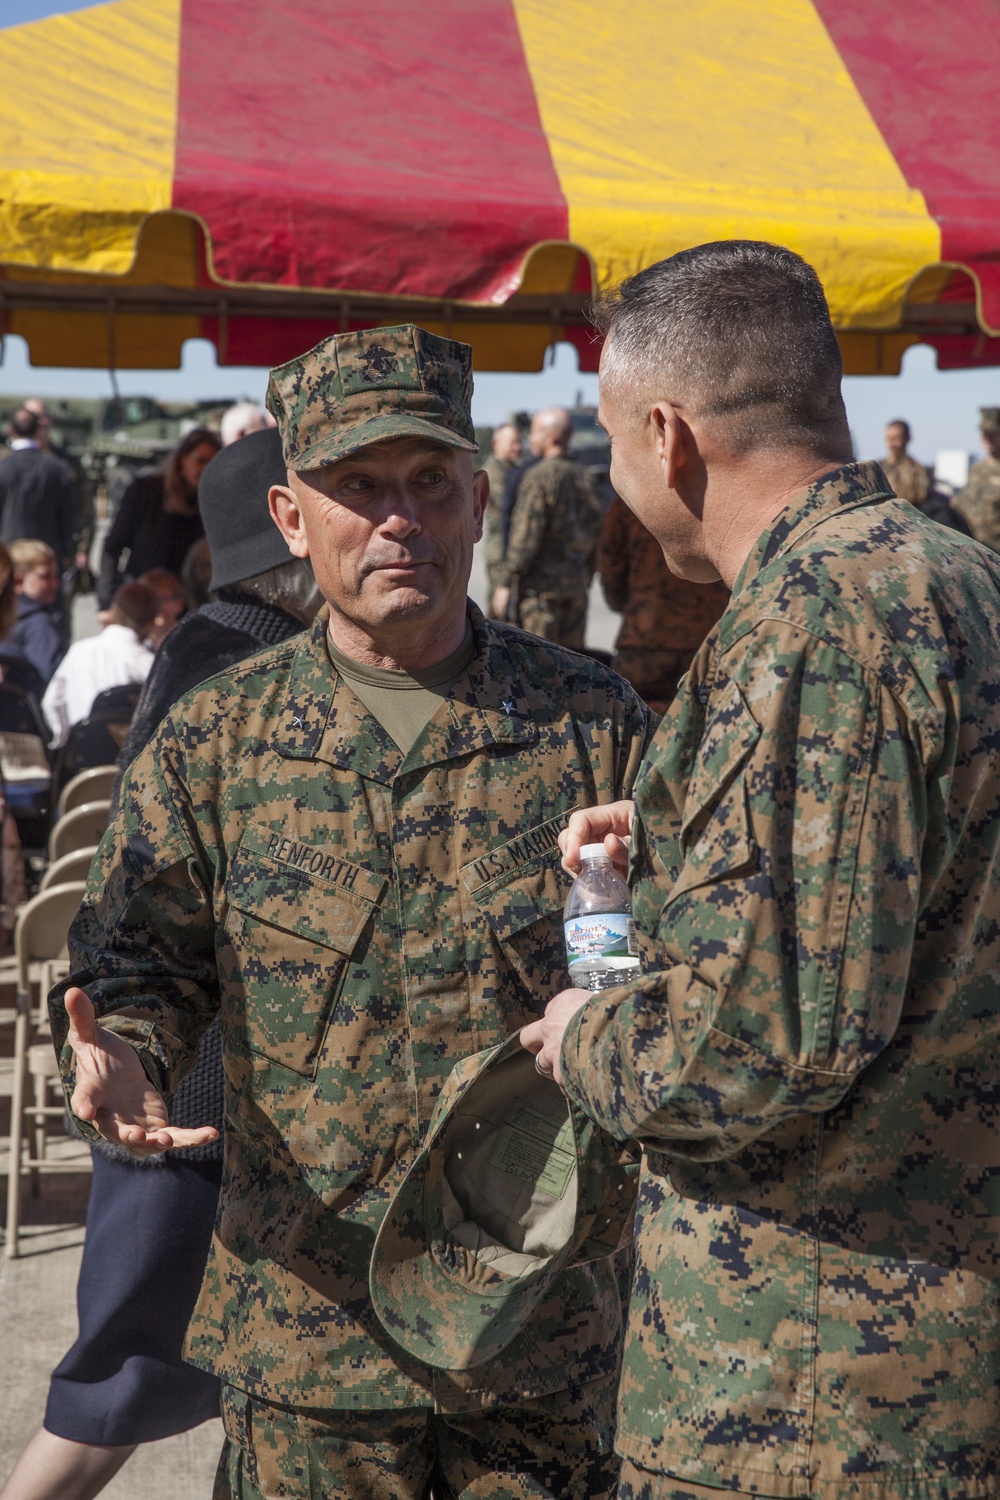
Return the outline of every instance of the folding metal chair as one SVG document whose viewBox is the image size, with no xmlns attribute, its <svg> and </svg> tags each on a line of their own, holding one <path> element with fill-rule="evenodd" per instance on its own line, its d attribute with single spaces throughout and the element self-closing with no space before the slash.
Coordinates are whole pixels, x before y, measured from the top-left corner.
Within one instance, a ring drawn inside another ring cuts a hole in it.
<svg viewBox="0 0 1000 1500">
<path fill-rule="evenodd" d="M 48 1088 L 59 1081 L 59 1071 L 48 1029 L 47 1012 L 41 1025 L 31 1014 L 32 967 L 38 965 L 41 1011 L 51 986 L 64 974 L 68 963 L 67 946 L 68 929 L 78 909 L 85 890 L 83 881 L 49 887 L 26 904 L 18 917 L 15 934 L 18 981 L 8 1172 L 6 1255 L 12 1259 L 18 1255 L 22 1175 L 30 1172 L 33 1192 L 38 1193 L 38 1173 L 91 1170 L 89 1149 L 85 1158 L 55 1161 L 47 1156 L 45 1123 L 48 1118 L 63 1118 L 64 1104 L 48 1104 Z M 22 1152 L 27 1115 L 31 1117 L 33 1149 L 26 1158 Z M 28 1073 L 33 1079 L 33 1104 L 26 1107 L 25 1088 Z"/>
<path fill-rule="evenodd" d="M 72 778 L 63 788 L 59 796 L 57 813 L 60 818 L 82 804 L 110 799 L 118 772 L 117 765 L 111 764 L 85 769 Z"/>
<path fill-rule="evenodd" d="M 110 813 L 110 802 L 105 800 L 86 803 L 77 807 L 58 820 L 52 829 L 49 839 L 49 860 L 53 863 L 67 853 L 99 843 L 108 824 Z"/>
<path fill-rule="evenodd" d="M 88 876 L 90 865 L 97 848 L 97 844 L 70 851 L 63 855 L 48 867 L 39 885 L 39 894 L 54 885 L 81 881 L 85 882 Z"/>
</svg>

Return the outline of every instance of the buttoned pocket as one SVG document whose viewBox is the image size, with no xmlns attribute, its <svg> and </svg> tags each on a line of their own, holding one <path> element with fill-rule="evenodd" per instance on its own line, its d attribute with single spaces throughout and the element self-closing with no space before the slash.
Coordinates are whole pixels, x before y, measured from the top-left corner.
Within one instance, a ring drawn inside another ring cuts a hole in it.
<svg viewBox="0 0 1000 1500">
<path fill-rule="evenodd" d="M 461 877 L 465 888 L 491 930 L 504 958 L 524 989 L 519 1001 L 534 1011 L 542 1009 L 552 995 L 569 985 L 563 934 L 563 909 L 573 879 L 562 870 L 557 836 L 567 823 L 568 813 L 531 829 L 462 868 Z"/>
<path fill-rule="evenodd" d="M 754 836 L 745 778 L 746 767 L 762 733 L 735 681 L 730 683 L 713 709 L 700 744 L 684 803 L 679 838 L 683 862 L 679 876 L 668 897 L 668 903 L 682 892 L 756 866 L 759 851 Z"/>
<path fill-rule="evenodd" d="M 231 867 L 226 889 L 229 909 L 224 927 L 241 992 L 247 1048 L 297 1073 L 313 1076 L 326 1028 L 334 1012 L 351 959 L 366 947 L 386 882 L 369 871 L 286 838 L 279 840 L 252 829 L 245 837 Z M 304 851 L 297 866 L 293 861 L 299 849 Z"/>
</svg>

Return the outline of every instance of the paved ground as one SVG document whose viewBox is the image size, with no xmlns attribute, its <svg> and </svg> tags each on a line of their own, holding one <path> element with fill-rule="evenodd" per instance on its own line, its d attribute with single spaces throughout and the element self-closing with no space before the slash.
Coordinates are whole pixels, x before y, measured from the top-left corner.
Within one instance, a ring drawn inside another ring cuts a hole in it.
<svg viewBox="0 0 1000 1500">
<path fill-rule="evenodd" d="M 42 1421 L 49 1375 L 76 1336 L 75 1288 L 83 1237 L 89 1181 L 87 1173 L 48 1176 L 42 1179 L 40 1196 L 33 1200 L 25 1189 L 20 1257 L 14 1261 L 0 1256 L 0 1487 L 23 1447 Z M 221 1423 L 212 1422 L 190 1433 L 141 1448 L 102 1494 L 109 1500 L 210 1500 L 214 1472 L 222 1442 Z M 9 1111 L 11 1027 L 0 1023 L 0 1193 L 0 1214 L 5 1210 Z M 80 1155 L 79 1143 L 67 1143 L 60 1153 Z M 0 994 L 0 1007 L 10 1005 L 11 997 Z"/>
</svg>

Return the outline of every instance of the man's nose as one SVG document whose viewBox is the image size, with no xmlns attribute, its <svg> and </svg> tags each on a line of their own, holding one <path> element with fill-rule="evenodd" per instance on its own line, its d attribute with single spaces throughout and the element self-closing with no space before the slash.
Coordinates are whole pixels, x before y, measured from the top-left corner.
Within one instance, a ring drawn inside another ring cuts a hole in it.
<svg viewBox="0 0 1000 1500">
<path fill-rule="evenodd" d="M 387 498 L 382 524 L 383 528 L 390 530 L 395 535 L 407 535 L 420 529 L 419 517 L 414 499 L 405 491 L 399 490 Z"/>
</svg>

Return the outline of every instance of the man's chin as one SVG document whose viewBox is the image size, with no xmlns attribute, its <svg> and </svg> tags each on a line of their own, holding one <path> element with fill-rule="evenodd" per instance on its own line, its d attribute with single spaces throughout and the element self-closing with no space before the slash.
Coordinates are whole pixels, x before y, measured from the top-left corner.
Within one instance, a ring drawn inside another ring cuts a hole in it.
<svg viewBox="0 0 1000 1500">
<path fill-rule="evenodd" d="M 369 592 L 369 599 L 376 610 L 385 618 L 423 615 L 441 606 L 441 597 L 437 589 L 413 580 L 393 579 L 377 574 L 377 586 Z"/>
</svg>

